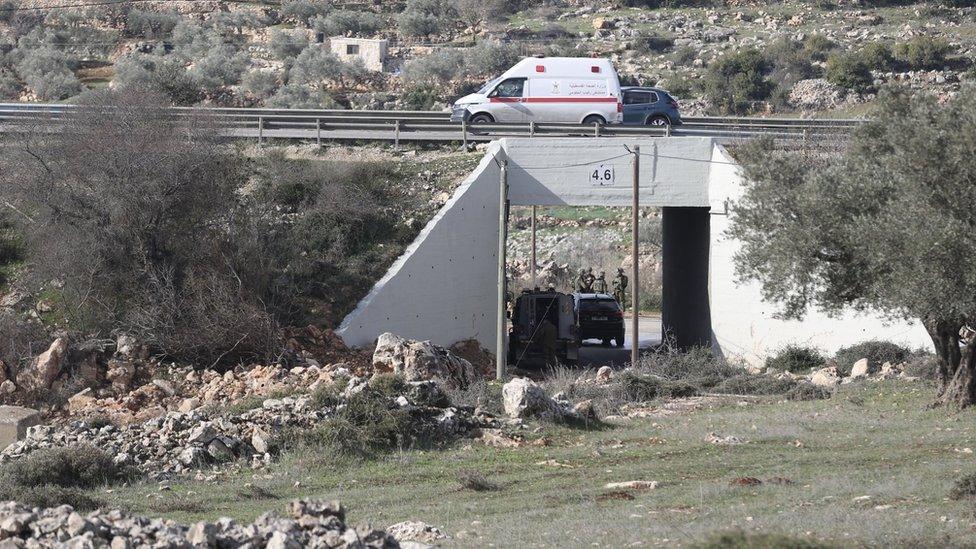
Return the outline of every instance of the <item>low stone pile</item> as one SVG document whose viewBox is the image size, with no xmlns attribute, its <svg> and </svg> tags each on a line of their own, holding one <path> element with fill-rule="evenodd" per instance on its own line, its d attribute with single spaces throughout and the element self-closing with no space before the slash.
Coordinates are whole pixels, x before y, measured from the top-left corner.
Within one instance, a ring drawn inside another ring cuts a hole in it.
<svg viewBox="0 0 976 549">
<path fill-rule="evenodd" d="M 156 519 L 134 516 L 119 510 L 98 510 L 83 516 L 67 505 L 53 508 L 31 508 L 12 502 L 0 503 L 0 544 L 4 547 L 65 547 L 76 548 L 109 547 L 116 549 L 139 547 L 245 547 L 276 549 L 311 547 L 338 548 L 396 548 L 400 546 L 392 536 L 381 530 L 348 527 L 345 522 L 345 511 L 339 503 L 316 500 L 298 500 L 291 503 L 288 516 L 265 513 L 249 524 L 240 524 L 230 518 L 221 518 L 214 522 L 201 522 L 191 525 L 183 525 L 170 520 Z"/>
<path fill-rule="evenodd" d="M 250 460 L 251 466 L 257 468 L 269 463 L 273 458 L 275 436 L 286 429 L 312 429 L 339 411 L 350 396 L 366 388 L 369 380 L 362 378 L 350 378 L 337 404 L 317 408 L 311 395 L 266 399 L 257 408 L 233 413 L 217 408 L 199 408 L 184 412 L 172 411 L 144 422 L 118 426 L 85 420 L 74 420 L 58 425 L 42 425 L 29 428 L 26 438 L 0 451 L 0 463 L 22 457 L 38 449 L 83 444 L 92 445 L 114 456 L 116 463 L 135 467 L 154 480 L 166 479 L 214 464 Z M 469 409 L 450 407 L 439 386 L 433 381 L 408 382 L 403 395 L 391 396 L 391 404 L 409 412 L 413 422 L 425 432 L 442 434 L 445 438 L 475 434 L 479 427 L 496 427 L 494 418 Z M 442 407 L 427 404 L 440 401 Z"/>
<path fill-rule="evenodd" d="M 793 376 L 807 379 L 811 384 L 823 387 L 828 387 L 855 382 L 859 380 L 882 381 L 893 379 L 898 379 L 908 381 L 915 381 L 919 378 L 908 375 L 905 371 L 906 364 L 893 364 L 886 362 L 875 370 L 871 368 L 867 358 L 862 358 L 853 365 L 849 376 L 845 376 L 834 366 L 830 366 L 817 370 L 806 376 Z M 790 372 L 784 372 L 779 375 L 788 374 Z"/>
</svg>

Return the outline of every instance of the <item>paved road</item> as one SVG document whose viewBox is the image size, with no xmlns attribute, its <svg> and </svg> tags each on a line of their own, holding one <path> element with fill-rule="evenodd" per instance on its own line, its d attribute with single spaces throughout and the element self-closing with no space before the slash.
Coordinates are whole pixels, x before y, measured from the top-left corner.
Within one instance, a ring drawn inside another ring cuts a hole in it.
<svg viewBox="0 0 976 549">
<path fill-rule="evenodd" d="M 616 367 L 621 367 L 625 364 L 630 362 L 632 340 L 631 321 L 629 317 L 625 320 L 626 331 L 626 342 L 624 348 L 610 347 L 603 347 L 598 340 L 586 340 L 580 351 L 580 367 L 597 367 L 605 365 Z M 661 343 L 661 321 L 660 316 L 642 316 L 640 320 L 639 335 L 638 340 L 640 349 L 649 349 Z"/>
</svg>

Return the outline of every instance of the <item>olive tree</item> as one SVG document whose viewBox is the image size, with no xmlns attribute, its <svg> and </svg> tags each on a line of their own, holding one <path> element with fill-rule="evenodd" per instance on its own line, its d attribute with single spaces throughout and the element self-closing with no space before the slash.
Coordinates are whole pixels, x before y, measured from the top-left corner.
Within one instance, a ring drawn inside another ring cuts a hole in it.
<svg viewBox="0 0 976 549">
<path fill-rule="evenodd" d="M 799 318 L 812 306 L 834 314 L 846 308 L 879 312 L 892 318 L 915 319 L 927 329 L 939 358 L 937 403 L 964 407 L 976 403 L 976 337 L 969 335 L 976 322 L 976 157 L 972 153 L 976 137 L 976 90 L 968 88 L 949 104 L 941 105 L 932 97 L 894 89 L 883 94 L 875 118 L 856 131 L 849 146 L 839 157 L 771 151 L 770 143 L 755 143 L 739 151 L 746 187 L 743 197 L 733 206 L 730 233 L 744 244 L 735 259 L 739 277 L 760 281 L 764 298 L 781 303 L 784 317 Z"/>
</svg>

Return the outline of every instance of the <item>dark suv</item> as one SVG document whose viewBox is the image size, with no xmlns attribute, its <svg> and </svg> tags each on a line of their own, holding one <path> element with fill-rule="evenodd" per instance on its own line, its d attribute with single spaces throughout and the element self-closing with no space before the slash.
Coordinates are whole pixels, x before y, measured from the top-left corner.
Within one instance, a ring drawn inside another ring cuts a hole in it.
<svg viewBox="0 0 976 549">
<path fill-rule="evenodd" d="M 666 91 L 658 88 L 640 87 L 622 87 L 623 103 L 623 124 L 628 125 L 676 126 L 682 124 L 677 101 Z"/>
<path fill-rule="evenodd" d="M 623 347 L 625 335 L 623 312 L 619 304 L 612 295 L 595 293 L 575 293 L 574 297 L 576 307 L 579 337 L 581 342 L 590 339 L 600 339 L 605 346 L 610 345 L 610 341 L 614 340 L 616 347 Z"/>
</svg>

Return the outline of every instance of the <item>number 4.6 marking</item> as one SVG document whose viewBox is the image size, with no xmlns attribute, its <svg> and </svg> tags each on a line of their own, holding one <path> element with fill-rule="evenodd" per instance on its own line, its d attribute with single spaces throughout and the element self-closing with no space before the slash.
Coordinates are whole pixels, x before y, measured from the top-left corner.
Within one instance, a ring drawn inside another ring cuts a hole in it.
<svg viewBox="0 0 976 549">
<path fill-rule="evenodd" d="M 614 166 L 602 164 L 594 168 L 589 168 L 589 179 L 592 186 L 613 186 L 615 177 Z"/>
</svg>

